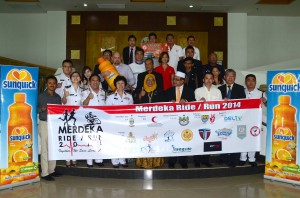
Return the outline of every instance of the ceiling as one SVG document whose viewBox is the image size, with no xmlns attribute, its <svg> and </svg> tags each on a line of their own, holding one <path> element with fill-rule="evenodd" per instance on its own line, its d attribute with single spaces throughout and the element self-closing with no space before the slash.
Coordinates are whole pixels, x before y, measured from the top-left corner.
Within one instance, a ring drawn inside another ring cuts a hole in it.
<svg viewBox="0 0 300 198">
<path fill-rule="evenodd" d="M 44 13 L 48 11 L 153 11 L 176 12 L 201 12 L 244 13 L 248 13 L 248 15 L 257 16 L 300 16 L 300 0 L 296 0 L 287 5 L 265 4 L 257 4 L 257 0 L 166 0 L 162 3 L 144 3 L 130 2 L 130 0 L 39 0 L 39 2 L 28 2 L 24 3 L 16 2 L 9 2 L 4 0 L 0 0 L 0 13 Z M 268 0 L 272 2 L 277 2 L 280 0 Z M 109 8 L 100 8 L 97 6 L 103 6 Z M 87 2 L 87 7 L 82 6 Z M 193 8 L 189 8 L 189 5 L 193 5 Z M 19 1 L 27 1 L 25 0 L 16 0 Z M 111 8 L 113 7 L 120 7 L 118 8 Z"/>
</svg>

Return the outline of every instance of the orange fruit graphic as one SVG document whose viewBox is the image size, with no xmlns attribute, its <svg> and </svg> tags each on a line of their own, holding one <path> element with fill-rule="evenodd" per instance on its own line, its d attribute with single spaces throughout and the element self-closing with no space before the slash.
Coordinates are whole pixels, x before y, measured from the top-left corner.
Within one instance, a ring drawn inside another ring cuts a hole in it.
<svg viewBox="0 0 300 198">
<path fill-rule="evenodd" d="M 277 74 L 273 77 L 272 84 L 287 84 L 291 85 L 293 84 L 297 84 L 297 79 L 295 75 L 291 73 L 279 73 Z"/>
<path fill-rule="evenodd" d="M 21 69 L 22 70 L 12 69 L 7 75 L 7 80 L 10 81 L 15 81 L 28 82 L 32 81 L 31 75 L 30 74 L 27 70 Z"/>
<path fill-rule="evenodd" d="M 276 158 L 279 160 L 290 161 L 292 160 L 292 156 L 290 152 L 285 149 L 278 149 L 276 153 Z"/>
<path fill-rule="evenodd" d="M 29 158 L 28 153 L 22 150 L 17 150 L 13 155 L 13 161 L 16 162 L 21 162 L 28 161 Z"/>
</svg>

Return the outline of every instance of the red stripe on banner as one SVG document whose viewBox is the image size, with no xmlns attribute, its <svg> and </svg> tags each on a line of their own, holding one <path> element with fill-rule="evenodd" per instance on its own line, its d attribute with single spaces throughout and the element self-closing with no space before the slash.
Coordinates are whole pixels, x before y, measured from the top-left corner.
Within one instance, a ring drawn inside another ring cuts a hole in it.
<svg viewBox="0 0 300 198">
<path fill-rule="evenodd" d="M 231 110 L 261 108 L 261 99 L 243 99 L 241 100 L 215 101 L 207 102 L 189 102 L 180 104 L 178 103 L 157 103 L 133 105 L 115 106 L 110 106 L 92 107 L 94 108 L 102 110 L 109 114 L 126 114 L 149 113 L 158 113 L 179 112 L 183 112 L 214 111 Z"/>
<path fill-rule="evenodd" d="M 123 114 L 156 113 L 181 112 L 216 111 L 229 110 L 250 109 L 254 109 L 261 108 L 261 99 L 239 99 L 237 100 L 218 101 L 202 102 L 188 102 L 180 104 L 181 103 L 169 103 L 171 102 L 163 103 L 137 104 L 131 105 L 126 105 L 104 106 L 88 106 L 88 108 L 92 108 L 96 109 L 101 110 L 109 114 Z M 63 114 L 67 109 L 70 113 L 74 108 L 75 110 L 79 108 L 79 106 L 49 105 L 48 108 L 48 114 Z"/>
<path fill-rule="evenodd" d="M 80 106 L 76 106 L 62 105 L 54 105 L 48 104 L 47 106 L 47 110 L 48 114 L 61 114 L 65 113 L 66 110 L 69 113 L 73 111 L 73 110 L 77 110 L 81 107 Z"/>
</svg>

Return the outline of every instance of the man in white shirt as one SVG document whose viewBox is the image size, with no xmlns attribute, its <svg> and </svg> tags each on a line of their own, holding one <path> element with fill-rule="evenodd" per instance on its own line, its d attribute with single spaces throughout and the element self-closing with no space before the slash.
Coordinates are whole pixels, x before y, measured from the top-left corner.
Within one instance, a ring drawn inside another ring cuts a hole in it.
<svg viewBox="0 0 300 198">
<path fill-rule="evenodd" d="M 112 60 L 113 64 L 117 70 L 119 74 L 125 77 L 127 81 L 127 85 L 125 89 L 126 90 L 128 90 L 132 91 L 132 88 L 133 86 L 136 82 L 132 71 L 130 67 L 127 65 L 121 63 L 121 56 L 119 52 L 114 52 L 112 58 Z"/>
<path fill-rule="evenodd" d="M 83 105 L 92 106 L 98 106 L 105 105 L 106 94 L 104 90 L 101 87 L 100 81 L 100 77 L 96 74 L 92 74 L 89 80 L 90 88 L 82 92 L 82 101 Z M 98 124 L 96 119 L 98 118 L 91 113 L 93 112 L 91 112 L 85 116 L 88 121 L 89 119 L 90 124 Z M 103 161 L 103 159 L 96 159 L 94 163 L 100 167 L 102 167 L 104 166 Z M 92 159 L 88 159 L 87 162 L 87 167 L 91 168 L 92 166 L 93 168 L 93 161 Z M 98 123 L 100 121 L 99 119 Z"/>
<path fill-rule="evenodd" d="M 210 72 L 206 72 L 208 73 L 205 73 L 203 81 L 204 82 L 204 86 L 196 89 L 195 92 L 195 97 L 196 101 L 207 101 L 218 100 L 222 100 L 222 95 L 220 90 L 213 85 L 213 74 Z"/>
<path fill-rule="evenodd" d="M 195 91 L 195 97 L 196 101 L 201 101 L 206 102 L 204 101 L 222 100 L 222 95 L 219 89 L 213 85 L 213 74 L 209 72 L 205 73 L 203 81 L 204 83 L 203 87 L 197 88 Z M 210 155 L 195 155 L 194 158 L 195 167 L 200 167 L 200 162 L 208 167 L 210 167 L 212 166 L 209 161 Z"/>
<path fill-rule="evenodd" d="M 176 72 L 177 70 L 178 61 L 183 59 L 184 55 L 181 47 L 175 44 L 174 35 L 172 34 L 168 34 L 166 37 L 166 39 L 168 50 L 169 57 L 170 59 L 168 63 L 171 67 L 173 67 Z"/>
<path fill-rule="evenodd" d="M 135 62 L 131 63 L 129 66 L 131 69 L 134 75 L 135 81 L 136 82 L 133 86 L 134 90 L 136 88 L 137 84 L 137 78 L 138 74 L 139 74 L 146 71 L 145 68 L 145 64 L 143 60 L 144 58 L 144 50 L 142 49 L 136 49 L 135 54 Z"/>
<path fill-rule="evenodd" d="M 192 34 L 191 36 L 188 36 L 187 39 L 188 46 L 192 46 L 194 49 L 194 54 L 193 58 L 200 61 L 200 52 L 198 48 L 196 47 L 195 46 L 195 38 Z M 185 48 L 183 48 L 183 54 L 185 54 Z M 186 57 L 185 55 L 184 59 Z"/>
<path fill-rule="evenodd" d="M 57 89 L 56 87 L 55 91 L 61 98 L 63 97 L 64 89 L 72 84 L 70 77 L 72 70 L 73 64 L 71 60 L 70 60 L 67 59 L 62 62 L 62 69 L 63 73 L 61 73 L 55 76 L 57 79 Z"/>
<path fill-rule="evenodd" d="M 245 83 L 246 87 L 245 90 L 245 94 L 247 99 L 260 98 L 264 104 L 266 102 L 266 98 L 264 98 L 263 93 L 256 88 L 256 76 L 253 74 L 247 74 L 245 78 Z M 242 152 L 240 156 L 240 161 L 239 165 L 244 166 L 247 160 L 247 154 L 249 163 L 252 167 L 256 167 L 257 165 L 255 156 L 256 152 Z"/>
</svg>

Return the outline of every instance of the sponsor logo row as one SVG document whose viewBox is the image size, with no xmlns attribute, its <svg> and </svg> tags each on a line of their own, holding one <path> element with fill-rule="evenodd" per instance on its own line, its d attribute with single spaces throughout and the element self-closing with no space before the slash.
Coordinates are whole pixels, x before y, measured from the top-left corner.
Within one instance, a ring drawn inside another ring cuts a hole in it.
<svg viewBox="0 0 300 198">
<path fill-rule="evenodd" d="M 204 124 L 208 123 L 212 124 L 215 122 L 216 118 L 216 114 L 205 114 L 200 116 L 201 118 L 202 124 Z M 221 115 L 223 118 L 224 122 L 237 122 L 242 121 L 242 116 L 239 116 L 235 115 L 229 116 Z M 157 116 L 153 116 L 150 121 L 150 123 L 146 126 L 151 127 L 159 127 L 163 126 L 163 124 L 159 122 L 159 118 Z M 190 119 L 189 116 L 183 115 L 178 117 L 178 123 L 182 126 L 186 126 L 190 123 Z M 133 117 L 132 116 L 129 120 L 129 125 L 130 127 L 134 127 L 135 125 L 135 121 Z"/>
</svg>

